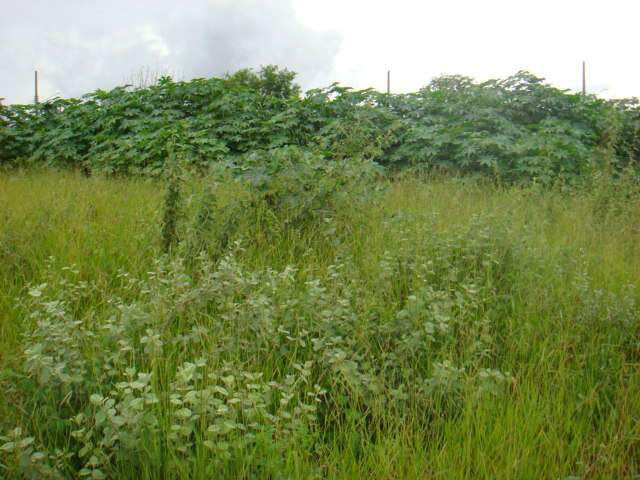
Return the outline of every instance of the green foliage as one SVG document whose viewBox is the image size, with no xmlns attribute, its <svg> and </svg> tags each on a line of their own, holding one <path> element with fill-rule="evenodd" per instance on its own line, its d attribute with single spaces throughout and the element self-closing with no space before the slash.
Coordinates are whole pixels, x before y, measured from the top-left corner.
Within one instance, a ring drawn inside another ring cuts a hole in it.
<svg viewBox="0 0 640 480">
<path fill-rule="evenodd" d="M 607 141 L 606 130 L 609 126 L 610 104 L 596 98 L 567 93 L 544 84 L 542 80 L 525 72 L 503 80 L 477 84 L 468 78 L 455 76 L 439 78 L 416 94 L 410 94 L 401 98 L 394 107 L 402 117 L 414 119 L 390 157 L 392 161 L 439 167 L 467 173 L 482 173 L 507 181 L 534 180 L 547 184 L 557 181 L 575 180 L 597 168 L 597 152 L 599 147 L 605 147 Z"/>
<path fill-rule="evenodd" d="M 636 169 L 640 156 L 640 101 L 638 98 L 622 99 L 612 102 L 617 109 L 616 122 L 616 133 L 617 137 L 613 143 L 615 150 L 615 160 L 620 167 L 631 166 Z"/>
<path fill-rule="evenodd" d="M 242 69 L 231 75 L 225 77 L 229 84 L 244 86 L 256 91 L 265 96 L 269 96 L 282 99 L 286 99 L 292 97 L 298 97 L 300 94 L 300 87 L 294 83 L 296 73 L 285 69 L 280 69 L 274 65 L 268 65 L 262 67 L 257 73 L 250 69 Z"/>
<path fill-rule="evenodd" d="M 382 164 L 387 163 L 386 154 L 397 141 L 400 133 L 404 128 L 403 122 L 391 111 L 386 106 L 387 98 L 371 89 L 356 91 L 335 84 L 325 89 L 316 89 L 307 93 L 309 99 L 312 103 L 322 106 L 321 114 L 324 121 L 320 123 L 315 139 L 317 144 L 327 156 L 337 159 L 358 159 L 373 160 Z"/>
<path fill-rule="evenodd" d="M 162 231 L 162 248 L 165 253 L 168 253 L 173 245 L 177 244 L 177 224 L 180 213 L 181 201 L 181 187 L 180 166 L 177 159 L 174 156 L 173 164 L 169 167 L 166 184 L 166 189 L 163 206 Z"/>
<path fill-rule="evenodd" d="M 209 177 L 183 175 L 177 246 L 164 256 L 158 239 L 165 203 L 161 179 L 87 177 L 67 172 L 8 172 L 0 177 L 0 478 L 200 478 L 632 478 L 640 473 L 636 434 L 640 407 L 638 287 L 640 263 L 637 221 L 640 210 L 637 179 L 631 172 L 618 181 L 596 171 L 589 189 L 542 189 L 537 186 L 500 186 L 468 178 L 377 180 L 384 188 L 376 189 L 371 161 L 331 160 L 302 148 L 288 147 L 255 152 Z M 231 223 L 224 247 L 217 237 Z"/>
<path fill-rule="evenodd" d="M 5 166 L 11 163 L 24 161 L 30 154 L 33 148 L 34 140 L 32 136 L 40 125 L 39 117 L 35 115 L 33 107 L 16 105 L 9 107 L 5 107 L 0 104 L 0 165 Z"/>
<path fill-rule="evenodd" d="M 380 167 L 369 160 L 332 160 L 298 147 L 283 147 L 269 150 L 261 150 L 238 157 L 235 162 L 220 164 L 210 176 L 205 177 L 206 187 L 200 197 L 194 224 L 185 235 L 187 248 L 192 251 L 197 247 L 219 255 L 228 247 L 233 236 L 239 230 L 245 231 L 245 235 L 273 240 L 308 233 L 328 224 L 336 216 L 352 210 L 358 205 L 363 206 L 376 197 L 383 188 Z M 234 186 L 243 194 L 223 203 L 216 195 L 217 186 Z"/>
<path fill-rule="evenodd" d="M 298 225 L 308 221 L 312 223 L 340 210 L 336 202 L 340 202 L 340 195 L 347 192 L 350 200 L 357 188 L 363 196 L 376 190 L 374 181 L 379 171 L 375 164 L 364 160 L 359 162 L 342 160 L 332 161 L 325 160 L 322 156 L 294 147 L 286 147 L 267 151 L 257 151 L 240 158 L 238 162 L 227 167 L 235 179 L 248 187 L 252 196 L 251 203 L 262 203 L 286 225 Z"/>
<path fill-rule="evenodd" d="M 332 430 L 349 398 L 350 408 L 368 422 L 381 422 L 389 410 L 400 420 L 414 412 L 456 415 L 467 397 L 505 397 L 513 380 L 510 374 L 485 367 L 493 341 L 491 327 L 479 308 L 498 293 L 487 284 L 486 271 L 461 270 L 459 282 L 440 278 L 439 271 L 452 267 L 449 251 L 467 245 L 467 250 L 455 263 L 498 260 L 493 251 L 482 248 L 486 240 L 472 233 L 458 238 L 443 237 L 428 254 L 438 260 L 429 264 L 421 254 L 413 258 L 415 279 L 392 303 L 392 310 L 375 322 L 367 321 L 370 314 L 357 305 L 364 286 L 353 285 L 344 264 L 331 264 L 322 278 L 308 278 L 296 289 L 296 268 L 245 270 L 236 257 L 242 251 L 236 246 L 214 264 L 201 255 L 190 271 L 180 257 L 159 259 L 144 279 L 122 275 L 133 300 L 108 299 L 106 311 L 86 311 L 82 321 L 73 312 L 97 286 L 76 280 L 77 270 L 65 279 L 50 271 L 51 282 L 30 289 L 27 306 L 38 326 L 26 335 L 23 356 L 27 384 L 49 386 L 47 397 L 32 399 L 34 408 L 41 410 L 51 401 L 61 404 L 67 442 L 62 451 L 79 462 L 77 475 L 95 479 L 117 477 L 122 468 L 135 469 L 154 460 L 166 445 L 168 456 L 157 469 L 172 472 L 176 463 L 191 471 L 206 459 L 206 475 L 232 470 L 235 461 L 258 473 L 252 455 L 260 456 L 263 442 L 281 462 L 299 441 L 319 448 L 323 433 Z M 400 258 L 418 253 L 402 249 L 380 259 L 381 289 L 391 288 Z M 54 448 L 37 444 L 44 460 Z M 264 362 L 274 367 L 265 373 Z"/>
<path fill-rule="evenodd" d="M 110 173 L 162 175 L 168 155 L 167 145 L 175 143 L 186 163 L 198 171 L 229 160 L 237 163 L 256 150 L 294 146 L 321 153 L 328 159 L 369 159 L 392 169 L 414 168 L 484 175 L 506 182 L 532 181 L 546 185 L 579 183 L 594 171 L 610 168 L 614 174 L 628 167 L 638 171 L 640 148 L 640 108 L 637 99 L 612 101 L 569 93 L 547 85 L 542 79 L 523 71 L 505 79 L 478 83 L 467 77 L 454 76 L 437 78 L 418 92 L 387 96 L 371 90 L 356 91 L 335 84 L 300 95 L 299 87 L 294 83 L 295 73 L 269 65 L 256 72 L 246 68 L 226 77 L 176 82 L 165 76 L 146 88 L 119 87 L 109 91 L 97 91 L 78 99 L 56 99 L 37 106 L 10 105 L 0 109 L 0 159 L 4 162 L 30 162 Z"/>
</svg>

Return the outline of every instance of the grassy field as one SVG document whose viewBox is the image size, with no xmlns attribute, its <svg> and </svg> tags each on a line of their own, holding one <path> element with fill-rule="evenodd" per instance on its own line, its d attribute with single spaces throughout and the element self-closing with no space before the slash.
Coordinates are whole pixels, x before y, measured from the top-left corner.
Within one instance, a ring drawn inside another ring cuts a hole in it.
<svg viewBox="0 0 640 480">
<path fill-rule="evenodd" d="M 241 478 L 547 478 L 551 479 L 638 478 L 640 471 L 640 202 L 604 180 L 588 192 L 568 193 L 516 187 L 502 188 L 461 179 L 401 179 L 365 201 L 346 201 L 321 220 L 294 229 L 261 211 L 237 229 L 224 252 L 199 256 L 179 246 L 168 257 L 161 254 L 162 183 L 147 180 L 86 178 L 67 173 L 35 172 L 0 175 L 0 435 L 0 478 Z M 182 237 L 189 238 L 202 187 L 193 181 L 183 194 Z M 220 205 L 243 193 L 228 187 L 219 193 Z"/>
</svg>

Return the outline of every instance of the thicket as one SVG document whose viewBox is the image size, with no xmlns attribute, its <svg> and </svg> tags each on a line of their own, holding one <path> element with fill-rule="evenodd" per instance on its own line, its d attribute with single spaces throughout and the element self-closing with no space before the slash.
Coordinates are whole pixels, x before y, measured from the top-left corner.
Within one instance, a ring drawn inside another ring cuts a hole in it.
<svg viewBox="0 0 640 480">
<path fill-rule="evenodd" d="M 271 153 L 255 152 L 206 179 L 174 164 L 165 196 L 156 179 L 84 177 L 66 172 L 13 172 L 0 179 L 0 479 L 87 479 L 466 478 L 637 478 L 639 473 L 640 351 L 638 200 L 623 197 L 624 182 L 602 183 L 600 190 L 562 192 L 533 186 L 496 186 L 475 178 L 368 182 L 377 172 L 371 162 L 335 161 L 318 170 L 316 155 L 291 146 Z M 389 185 L 376 194 L 373 186 Z"/>
<path fill-rule="evenodd" d="M 99 90 L 77 99 L 54 99 L 38 105 L 8 105 L 0 108 L 0 166 L 39 164 L 82 169 L 88 172 L 158 175 L 164 171 L 171 147 L 184 163 L 200 169 L 226 163 L 241 165 L 248 153 L 296 146 L 317 156 L 320 162 L 347 159 L 368 159 L 390 169 L 443 169 L 459 173 L 484 174 L 504 181 L 573 182 L 596 170 L 605 169 L 614 173 L 628 168 L 637 170 L 640 160 L 640 106 L 637 99 L 611 100 L 575 94 L 552 87 L 534 75 L 522 71 L 509 78 L 478 83 L 468 77 L 448 76 L 437 78 L 416 93 L 386 95 L 370 89 L 356 91 L 336 84 L 301 94 L 293 72 L 268 65 L 257 72 L 245 69 L 225 77 L 177 82 L 164 76 L 154 85 L 142 89 L 124 85 L 109 91 Z"/>
<path fill-rule="evenodd" d="M 153 86 L 98 91 L 79 99 L 57 99 L 38 105 L 0 105 L 0 167 L 42 165 L 116 175 L 162 175 L 167 182 L 163 199 L 156 179 L 83 177 L 57 172 L 8 174 L 0 193 L 5 228 L 0 228 L 0 321 L 0 410 L 0 478 L 506 478 L 636 478 L 638 471 L 638 347 L 637 176 L 640 157 L 640 106 L 635 99 L 611 101 L 564 92 L 523 71 L 506 79 L 478 83 L 460 76 L 438 78 L 417 93 L 388 96 L 372 90 L 354 91 L 336 84 L 301 95 L 293 73 L 270 66 L 259 71 L 243 70 L 227 77 L 176 82 L 166 76 Z M 378 181 L 384 171 L 444 170 L 491 177 L 499 181 L 549 184 L 593 180 L 589 192 L 491 184 L 473 179 Z M 610 182 L 610 176 L 624 172 L 622 181 Z"/>
</svg>

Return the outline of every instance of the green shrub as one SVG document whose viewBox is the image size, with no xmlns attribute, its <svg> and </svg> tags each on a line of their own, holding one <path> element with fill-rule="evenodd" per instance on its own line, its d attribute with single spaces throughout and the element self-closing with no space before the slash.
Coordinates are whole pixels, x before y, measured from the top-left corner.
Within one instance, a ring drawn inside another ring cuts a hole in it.
<svg viewBox="0 0 640 480">
<path fill-rule="evenodd" d="M 57 99 L 35 106 L 11 105 L 0 109 L 0 159 L 8 160 L 115 173 L 162 175 L 168 155 L 167 147 L 174 139 L 187 164 L 198 171 L 229 159 L 238 164 L 253 151 L 296 146 L 335 160 L 352 159 L 372 160 L 392 169 L 415 167 L 489 176 L 504 182 L 579 183 L 594 171 L 605 168 L 638 170 L 640 146 L 640 110 L 637 99 L 612 101 L 560 91 L 525 71 L 504 79 L 478 83 L 467 77 L 452 76 L 437 78 L 415 94 L 384 95 L 369 89 L 357 91 L 334 84 L 327 88 L 311 90 L 301 97 L 293 72 L 268 65 L 256 73 L 246 69 L 226 77 L 176 82 L 166 76 L 147 88 L 118 87 L 110 91 L 96 91 L 78 99 Z"/>
</svg>

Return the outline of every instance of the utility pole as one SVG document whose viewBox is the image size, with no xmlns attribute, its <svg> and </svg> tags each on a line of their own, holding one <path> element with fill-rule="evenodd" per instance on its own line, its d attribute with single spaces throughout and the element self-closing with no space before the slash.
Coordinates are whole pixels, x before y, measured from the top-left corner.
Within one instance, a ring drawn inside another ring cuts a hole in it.
<svg viewBox="0 0 640 480">
<path fill-rule="evenodd" d="M 35 105 L 38 105 L 39 101 L 38 90 L 38 72 L 39 71 L 35 70 L 34 82 L 35 92 L 34 97 L 34 101 Z"/>
<path fill-rule="evenodd" d="M 582 92 L 583 96 L 586 95 L 586 63 L 584 60 L 582 63 Z"/>
<path fill-rule="evenodd" d="M 390 71 L 389 69 L 387 72 L 387 95 L 390 95 L 391 89 Z"/>
</svg>

